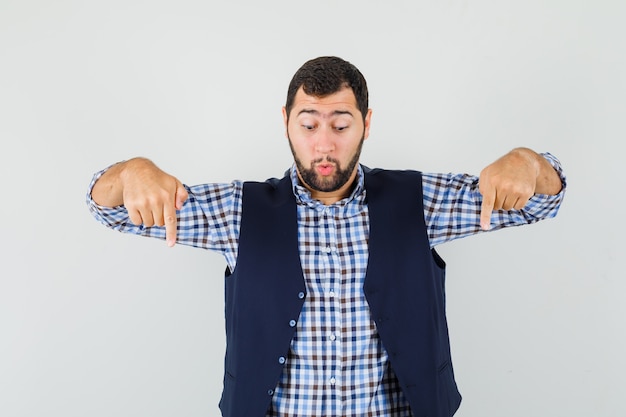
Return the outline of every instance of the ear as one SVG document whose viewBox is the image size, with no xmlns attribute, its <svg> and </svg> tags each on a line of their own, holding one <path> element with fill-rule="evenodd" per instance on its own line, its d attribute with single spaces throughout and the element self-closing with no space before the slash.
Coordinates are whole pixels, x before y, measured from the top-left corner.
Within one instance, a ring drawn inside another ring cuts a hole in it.
<svg viewBox="0 0 626 417">
<path fill-rule="evenodd" d="M 283 105 L 282 110 L 282 112 L 285 129 L 285 135 L 288 139 L 288 116 L 286 108 Z"/>
<path fill-rule="evenodd" d="M 366 116 L 364 120 L 364 139 L 367 139 L 369 135 L 371 119 L 372 114 L 372 110 L 370 109 L 368 109 Z"/>
</svg>

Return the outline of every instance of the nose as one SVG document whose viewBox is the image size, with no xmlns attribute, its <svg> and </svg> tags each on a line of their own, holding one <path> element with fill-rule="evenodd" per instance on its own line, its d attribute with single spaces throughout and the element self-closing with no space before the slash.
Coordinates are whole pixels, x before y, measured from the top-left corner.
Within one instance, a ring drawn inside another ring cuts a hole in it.
<svg viewBox="0 0 626 417">
<path fill-rule="evenodd" d="M 334 141 L 332 137 L 332 133 L 325 130 L 321 129 L 316 136 L 315 143 L 315 152 L 322 154 L 328 154 L 334 151 L 335 146 Z"/>
</svg>

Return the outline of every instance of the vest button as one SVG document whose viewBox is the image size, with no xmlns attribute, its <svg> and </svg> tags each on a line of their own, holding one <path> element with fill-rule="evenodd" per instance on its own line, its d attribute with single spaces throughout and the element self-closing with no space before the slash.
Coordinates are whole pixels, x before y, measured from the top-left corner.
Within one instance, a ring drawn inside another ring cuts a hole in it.
<svg viewBox="0 0 626 417">
<path fill-rule="evenodd" d="M 274 390 L 273 389 L 269 389 L 267 392 L 267 394 L 271 396 L 272 395 L 274 394 Z"/>
<path fill-rule="evenodd" d="M 284 364 L 286 361 L 285 357 L 281 357 L 283 356 L 279 357 L 278 361 L 280 364 Z"/>
<path fill-rule="evenodd" d="M 290 320 L 289 322 L 289 326 L 291 327 L 295 327 L 296 325 L 296 321 L 294 320 Z"/>
<path fill-rule="evenodd" d="M 301 299 L 303 299 L 305 297 L 305 293 L 303 292 L 299 292 L 298 294 L 298 298 Z"/>
</svg>

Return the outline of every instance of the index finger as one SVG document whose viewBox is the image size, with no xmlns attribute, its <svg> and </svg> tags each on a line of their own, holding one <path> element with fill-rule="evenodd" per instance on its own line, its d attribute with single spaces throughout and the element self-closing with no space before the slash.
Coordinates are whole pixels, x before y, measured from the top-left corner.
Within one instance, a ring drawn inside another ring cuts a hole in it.
<svg viewBox="0 0 626 417">
<path fill-rule="evenodd" d="M 166 242 L 169 247 L 173 247 L 176 243 L 177 229 L 177 223 L 176 210 L 174 206 L 169 204 L 164 207 L 164 218 L 166 233 Z"/>
<path fill-rule="evenodd" d="M 480 221 L 481 228 L 486 231 L 490 230 L 491 221 L 491 217 L 495 202 L 496 192 L 492 189 L 483 192 L 483 198 L 481 206 Z"/>
</svg>

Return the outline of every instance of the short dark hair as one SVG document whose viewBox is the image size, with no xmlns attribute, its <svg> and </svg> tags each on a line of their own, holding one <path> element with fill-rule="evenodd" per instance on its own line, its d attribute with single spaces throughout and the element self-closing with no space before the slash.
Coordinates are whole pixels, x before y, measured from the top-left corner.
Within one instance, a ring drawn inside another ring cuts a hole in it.
<svg viewBox="0 0 626 417">
<path fill-rule="evenodd" d="M 352 64 L 340 58 L 332 56 L 325 56 L 312 59 L 303 64 L 294 75 L 289 85 L 285 107 L 288 117 L 293 106 L 295 95 L 301 86 L 304 92 L 308 95 L 322 98 L 335 93 L 346 87 L 351 88 L 355 96 L 357 105 L 364 119 L 366 117 L 368 109 L 368 91 L 366 81 L 361 72 Z"/>
</svg>

